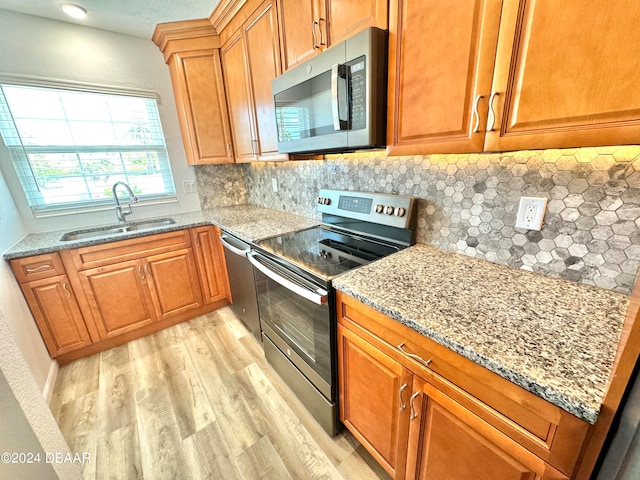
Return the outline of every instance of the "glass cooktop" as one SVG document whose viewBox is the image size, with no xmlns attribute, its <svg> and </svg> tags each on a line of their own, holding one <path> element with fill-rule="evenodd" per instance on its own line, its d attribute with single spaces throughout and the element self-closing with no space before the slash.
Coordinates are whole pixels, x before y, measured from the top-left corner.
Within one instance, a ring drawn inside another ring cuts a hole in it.
<svg viewBox="0 0 640 480">
<path fill-rule="evenodd" d="M 330 279 L 347 271 L 398 251 L 398 247 L 382 243 L 369 239 L 333 230 L 323 226 L 319 226 L 259 241 L 257 245 L 268 252 L 311 273 L 326 279 Z"/>
</svg>

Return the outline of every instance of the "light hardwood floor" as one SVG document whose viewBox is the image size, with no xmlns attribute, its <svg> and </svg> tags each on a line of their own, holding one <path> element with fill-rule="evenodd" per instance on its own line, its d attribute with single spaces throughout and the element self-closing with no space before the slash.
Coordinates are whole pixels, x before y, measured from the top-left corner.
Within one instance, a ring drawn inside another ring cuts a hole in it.
<svg viewBox="0 0 640 480">
<path fill-rule="evenodd" d="M 217 311 L 102 353 L 76 361 L 60 369 L 51 405 L 52 410 L 72 451 L 91 454 L 91 461 L 83 466 L 86 479 L 330 479 L 386 479 L 390 478 L 346 429 L 333 439 L 323 431 L 264 359 L 261 347 L 227 306 Z"/>
</svg>

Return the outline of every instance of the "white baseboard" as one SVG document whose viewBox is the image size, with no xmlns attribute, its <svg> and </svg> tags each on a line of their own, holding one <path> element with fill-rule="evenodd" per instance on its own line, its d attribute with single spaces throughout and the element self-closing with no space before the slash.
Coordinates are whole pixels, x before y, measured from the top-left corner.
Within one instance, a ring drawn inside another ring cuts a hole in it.
<svg viewBox="0 0 640 480">
<path fill-rule="evenodd" d="M 46 382 L 44 386 L 42 394 L 47 404 L 49 405 L 51 401 L 59 368 L 58 362 L 52 359 Z"/>
</svg>

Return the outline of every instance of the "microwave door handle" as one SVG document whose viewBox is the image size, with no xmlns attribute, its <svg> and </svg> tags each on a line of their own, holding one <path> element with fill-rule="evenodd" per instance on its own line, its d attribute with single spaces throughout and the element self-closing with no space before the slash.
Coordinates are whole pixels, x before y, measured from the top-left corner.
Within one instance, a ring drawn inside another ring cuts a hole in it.
<svg viewBox="0 0 640 480">
<path fill-rule="evenodd" d="M 246 257 L 251 264 L 269 278 L 296 294 L 316 304 L 321 305 L 327 303 L 328 296 L 328 292 L 318 289 L 318 291 L 311 291 L 279 275 L 255 259 L 253 252 L 249 252 Z"/>
<path fill-rule="evenodd" d="M 346 66 L 342 64 L 336 64 L 332 66 L 331 81 L 331 95 L 332 111 L 334 130 L 348 130 L 348 102 L 346 97 L 347 95 L 347 79 Z M 344 108 L 341 116 L 341 104 Z"/>
</svg>

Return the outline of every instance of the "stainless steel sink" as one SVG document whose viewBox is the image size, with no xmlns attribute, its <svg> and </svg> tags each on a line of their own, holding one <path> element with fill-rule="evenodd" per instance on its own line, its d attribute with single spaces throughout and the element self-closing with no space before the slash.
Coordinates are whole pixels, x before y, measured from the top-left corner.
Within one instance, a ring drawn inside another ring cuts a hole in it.
<svg viewBox="0 0 640 480">
<path fill-rule="evenodd" d="M 175 224 L 174 220 L 170 218 L 161 218 L 157 219 L 147 220 L 127 223 L 123 225 L 112 225 L 101 227 L 97 227 L 86 229 L 73 231 L 65 233 L 60 239 L 60 241 L 71 241 L 124 233 L 151 229 Z"/>
</svg>

